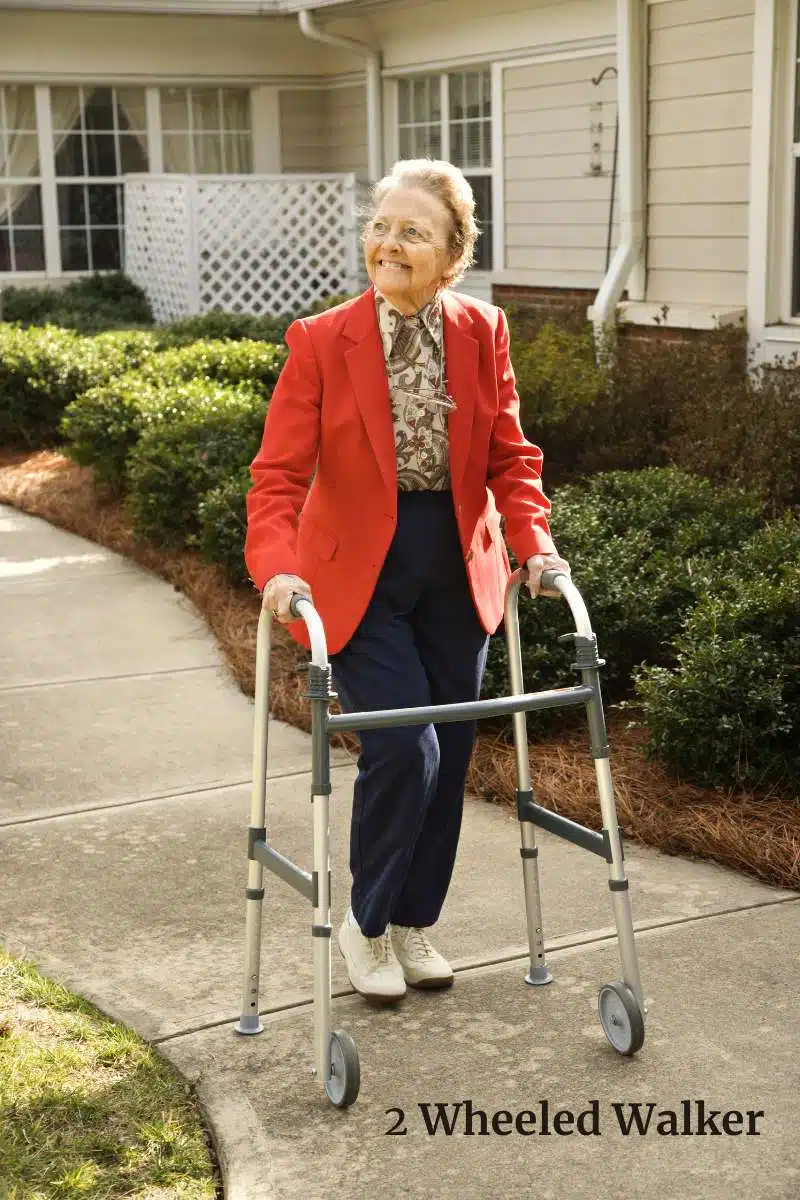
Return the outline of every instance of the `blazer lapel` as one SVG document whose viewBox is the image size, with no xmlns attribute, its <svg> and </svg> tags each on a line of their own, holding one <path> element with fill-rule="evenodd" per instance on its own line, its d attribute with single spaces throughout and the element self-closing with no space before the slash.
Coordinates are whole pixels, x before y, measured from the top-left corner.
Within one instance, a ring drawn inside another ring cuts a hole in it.
<svg viewBox="0 0 800 1200">
<path fill-rule="evenodd" d="M 369 289 L 352 307 L 342 332 L 354 344 L 345 351 L 345 358 L 354 393 L 369 439 L 390 494 L 395 493 L 397 485 L 395 444 L 392 415 L 384 353 L 379 331 L 373 290 Z"/>
<path fill-rule="evenodd" d="M 448 416 L 448 433 L 450 453 L 451 478 L 454 491 L 459 487 L 465 471 L 470 445 L 477 390 L 479 386 L 479 343 L 470 333 L 471 321 L 466 310 L 452 292 L 445 291 L 442 297 L 445 359 L 448 391 L 455 403 L 455 408 Z"/>
</svg>

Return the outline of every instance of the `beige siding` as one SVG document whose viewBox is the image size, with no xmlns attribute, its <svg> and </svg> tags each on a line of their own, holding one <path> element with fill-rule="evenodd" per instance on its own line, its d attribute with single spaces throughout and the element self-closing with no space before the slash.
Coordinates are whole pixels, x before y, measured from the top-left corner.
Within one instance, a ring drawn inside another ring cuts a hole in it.
<svg viewBox="0 0 800 1200">
<path fill-rule="evenodd" d="M 364 85 L 321 89 L 289 89 L 280 91 L 280 116 L 282 159 L 282 170 L 286 172 L 315 173 L 338 172 L 365 172 L 367 163 L 366 95 Z"/>
<path fill-rule="evenodd" d="M 364 86 L 333 87 L 329 93 L 329 164 L 329 169 L 338 172 L 365 172 L 367 167 L 367 127 L 366 90 Z"/>
<path fill-rule="evenodd" d="M 327 120 L 327 92 L 323 89 L 281 90 L 279 102 L 281 133 L 281 150 L 282 172 L 321 173 L 328 171 Z"/>
<path fill-rule="evenodd" d="M 600 285 L 605 269 L 614 134 L 616 81 L 611 74 L 597 87 L 590 80 L 615 61 L 610 55 L 506 69 L 504 73 L 504 131 L 505 261 L 502 268 L 513 282 L 538 286 L 592 288 Z M 602 176 L 590 176 L 590 104 L 602 100 Z M 616 220 L 611 245 L 616 243 Z"/>
<path fill-rule="evenodd" d="M 747 212 L 749 181 L 753 23 L 754 0 L 668 0 L 649 9 L 649 86 L 647 299 L 656 303 L 745 304 L 747 263 Z"/>
</svg>

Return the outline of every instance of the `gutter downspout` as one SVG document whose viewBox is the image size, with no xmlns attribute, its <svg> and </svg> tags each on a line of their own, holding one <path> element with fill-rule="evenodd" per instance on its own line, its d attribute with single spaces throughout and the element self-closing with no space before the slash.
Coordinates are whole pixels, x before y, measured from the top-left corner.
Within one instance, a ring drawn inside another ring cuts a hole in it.
<svg viewBox="0 0 800 1200">
<path fill-rule="evenodd" d="M 368 122 L 368 175 L 373 183 L 383 176 L 382 142 L 382 98 L 381 53 L 367 44 L 353 39 L 329 33 L 315 25 L 312 11 L 304 9 L 298 12 L 300 30 L 308 38 L 354 52 L 366 57 L 367 118 Z"/>
<path fill-rule="evenodd" d="M 645 238 L 644 107 L 644 0 L 617 0 L 617 40 L 620 194 L 620 242 L 590 312 L 598 345 L 609 328 L 616 325 L 616 307 L 627 284 L 632 299 L 643 299 L 644 279 L 642 256 Z"/>
</svg>

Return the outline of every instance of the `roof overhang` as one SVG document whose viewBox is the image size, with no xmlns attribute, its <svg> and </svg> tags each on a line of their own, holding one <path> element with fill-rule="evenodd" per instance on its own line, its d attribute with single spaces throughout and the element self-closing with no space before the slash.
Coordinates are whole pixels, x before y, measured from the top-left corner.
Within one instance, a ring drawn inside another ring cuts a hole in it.
<svg viewBox="0 0 800 1200">
<path fill-rule="evenodd" d="M 0 9 L 48 11 L 69 11 L 188 15 L 243 16 L 292 15 L 303 9 L 316 10 L 353 5 L 353 0 L 277 0 L 25 0 L 0 0 Z"/>
</svg>

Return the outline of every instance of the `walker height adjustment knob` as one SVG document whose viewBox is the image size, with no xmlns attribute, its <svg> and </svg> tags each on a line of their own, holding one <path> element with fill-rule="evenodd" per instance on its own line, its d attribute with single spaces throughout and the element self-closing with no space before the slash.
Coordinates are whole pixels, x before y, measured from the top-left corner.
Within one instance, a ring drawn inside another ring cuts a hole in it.
<svg viewBox="0 0 800 1200">
<path fill-rule="evenodd" d="M 574 632 L 570 632 L 559 636 L 558 641 L 563 644 L 573 640 L 576 652 L 576 660 L 571 665 L 572 669 L 579 671 L 595 669 L 605 665 L 605 660 L 598 657 L 596 637 L 593 633 L 590 637 Z"/>
</svg>

